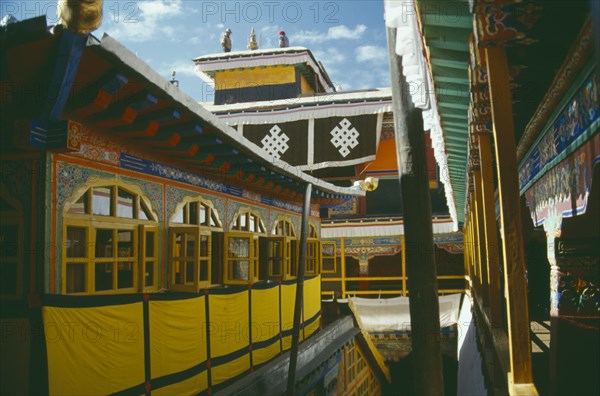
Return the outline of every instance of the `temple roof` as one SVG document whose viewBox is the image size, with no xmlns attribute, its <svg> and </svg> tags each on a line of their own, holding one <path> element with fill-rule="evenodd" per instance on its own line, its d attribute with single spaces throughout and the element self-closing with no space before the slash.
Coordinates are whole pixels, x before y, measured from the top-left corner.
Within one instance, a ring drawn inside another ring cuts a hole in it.
<svg viewBox="0 0 600 396">
<path fill-rule="evenodd" d="M 211 54 L 193 58 L 196 65 L 196 71 L 203 80 L 209 82 L 213 80 L 216 72 L 232 69 L 262 67 L 282 65 L 292 65 L 298 68 L 307 80 L 314 85 L 316 75 L 317 80 L 324 91 L 335 91 L 335 87 L 322 64 L 315 58 L 310 50 L 304 47 L 289 47 L 285 48 L 277 48 L 249 51 L 250 50 Z M 322 90 L 315 89 L 317 92 Z"/>
<path fill-rule="evenodd" d="M 164 159 L 166 164 L 188 170 L 199 175 L 206 176 L 286 200 L 299 201 L 304 192 L 304 183 L 314 184 L 313 203 L 340 203 L 350 195 L 365 195 L 356 189 L 339 187 L 311 176 L 258 148 L 164 78 L 116 40 L 105 34 L 101 41 L 89 40 L 73 73 L 71 86 L 60 88 L 67 97 L 59 118 L 79 122 L 104 135 L 121 143 Z M 2 82 L 7 90 L 6 100 L 1 101 L 3 113 L 19 119 L 37 119 L 47 99 L 44 88 L 51 84 L 52 76 L 49 72 L 60 59 L 56 50 L 65 33 L 58 30 L 55 34 L 49 33 L 43 17 L 10 25 L 2 45 L 5 49 L 8 74 L 8 80 Z M 36 54 L 34 63 L 31 54 Z M 255 183 L 262 179 L 263 183 Z"/>
<path fill-rule="evenodd" d="M 295 98 L 278 100 L 217 105 L 210 103 L 202 103 L 204 108 L 216 114 L 221 119 L 230 124 L 291 121 L 307 118 L 322 118 L 334 116 L 345 116 L 383 113 L 392 111 L 391 104 L 392 99 L 391 88 L 376 88 L 364 90 L 318 94 Z"/>
</svg>

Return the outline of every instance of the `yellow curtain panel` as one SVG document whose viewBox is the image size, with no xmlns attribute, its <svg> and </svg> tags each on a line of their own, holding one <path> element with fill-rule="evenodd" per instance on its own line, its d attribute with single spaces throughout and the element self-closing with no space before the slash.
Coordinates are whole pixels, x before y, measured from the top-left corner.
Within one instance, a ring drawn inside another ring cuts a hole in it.
<svg viewBox="0 0 600 396">
<path fill-rule="evenodd" d="M 102 395 L 114 393 L 144 383 L 144 335 L 142 302 L 138 303 L 88 308 L 43 307 L 43 319 L 45 331 L 48 365 L 49 394 L 54 395 Z"/>
<path fill-rule="evenodd" d="M 305 325 L 304 332 L 306 337 L 307 337 L 316 331 L 320 325 L 320 317 L 321 303 L 320 299 L 321 293 L 321 280 L 319 275 L 313 278 L 305 281 L 304 286 L 305 289 L 303 297 L 304 303 L 304 321 Z M 311 319 L 314 319 L 311 323 Z"/>
<path fill-rule="evenodd" d="M 279 287 L 272 287 L 268 289 L 252 289 L 251 294 L 251 311 L 252 315 L 251 328 L 251 337 L 253 345 L 252 353 L 253 363 L 255 366 L 265 362 L 277 355 L 280 351 L 279 332 L 280 334 L 279 321 Z"/>
<path fill-rule="evenodd" d="M 191 368 L 206 361 L 207 357 L 205 295 L 197 298 L 180 300 L 158 300 L 149 302 L 151 375 L 152 379 L 156 379 L 166 375 L 180 372 Z"/>
</svg>

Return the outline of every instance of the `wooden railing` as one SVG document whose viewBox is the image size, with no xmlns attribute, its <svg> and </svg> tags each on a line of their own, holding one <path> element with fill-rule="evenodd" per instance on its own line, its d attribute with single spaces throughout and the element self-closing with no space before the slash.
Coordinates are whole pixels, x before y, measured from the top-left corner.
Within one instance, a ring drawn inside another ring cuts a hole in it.
<svg viewBox="0 0 600 396">
<path fill-rule="evenodd" d="M 393 295 L 408 296 L 409 292 L 407 286 L 407 276 L 371 277 L 365 276 L 363 277 L 322 277 L 322 283 L 328 283 L 339 282 L 341 286 L 340 298 L 345 298 L 350 295 L 354 296 L 369 295 Z M 371 286 L 371 290 L 347 290 L 347 282 L 376 282 L 378 281 L 385 281 L 402 282 L 401 287 L 394 289 L 380 289 L 374 290 L 378 287 Z M 465 292 L 467 287 L 466 283 L 464 288 L 438 288 L 438 294 L 460 293 Z M 441 275 L 437 277 L 438 280 L 462 280 L 466 281 L 467 277 L 463 275 Z M 337 291 L 329 290 L 322 290 L 322 296 L 334 296 Z"/>
</svg>

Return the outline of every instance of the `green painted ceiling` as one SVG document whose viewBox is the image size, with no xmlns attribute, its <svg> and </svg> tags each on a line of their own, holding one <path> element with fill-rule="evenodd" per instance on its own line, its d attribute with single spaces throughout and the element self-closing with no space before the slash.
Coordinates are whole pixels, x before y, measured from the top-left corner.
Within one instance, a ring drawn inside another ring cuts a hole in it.
<svg viewBox="0 0 600 396">
<path fill-rule="evenodd" d="M 419 0 L 418 4 L 422 22 L 425 41 L 428 48 L 437 101 L 448 159 L 449 175 L 453 191 L 457 214 L 459 221 L 464 221 L 464 213 L 466 190 L 466 171 L 468 144 L 468 128 L 469 84 L 468 69 L 469 51 L 468 40 L 473 28 L 472 17 L 468 5 L 468 0 L 444 3 L 437 0 Z"/>
</svg>

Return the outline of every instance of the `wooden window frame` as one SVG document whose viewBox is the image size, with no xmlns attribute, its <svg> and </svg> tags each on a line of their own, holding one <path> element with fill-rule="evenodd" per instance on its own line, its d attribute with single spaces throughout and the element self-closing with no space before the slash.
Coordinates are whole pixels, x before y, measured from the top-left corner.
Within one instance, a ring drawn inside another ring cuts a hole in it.
<svg viewBox="0 0 600 396">
<path fill-rule="evenodd" d="M 145 292 L 158 290 L 158 217 L 152 209 L 151 204 L 139 187 L 128 185 L 107 180 L 99 180 L 93 183 L 87 184 L 78 188 L 63 208 L 62 221 L 62 238 L 64 242 L 61 248 L 62 267 L 61 276 L 61 293 L 72 295 L 96 295 Z M 156 233 L 153 256 L 154 266 L 154 282 L 152 287 L 145 287 L 143 279 L 145 264 L 148 260 L 145 254 L 145 243 L 140 243 L 146 229 Z M 68 231 L 71 227 L 85 229 L 85 257 L 73 258 L 67 257 L 67 245 Z M 71 265 L 85 265 L 84 291 L 78 292 L 67 292 L 68 267 Z M 112 230 L 113 249 L 112 257 L 96 257 L 96 230 Z M 110 189 L 110 215 L 94 214 L 93 201 L 93 189 L 104 188 Z M 112 289 L 96 291 L 95 266 L 103 263 L 112 264 Z M 118 190 L 122 190 L 133 196 L 132 217 L 118 217 Z M 131 257 L 119 257 L 118 241 L 117 234 L 119 230 L 132 231 L 132 238 Z M 118 277 L 119 263 L 132 263 L 132 287 L 118 289 Z M 84 197 L 84 213 L 73 213 L 70 208 Z M 146 220 L 139 216 L 140 209 L 148 213 L 152 218 Z"/>
<path fill-rule="evenodd" d="M 250 232 L 230 232 L 225 234 L 225 255 L 224 259 L 225 263 L 224 274 L 224 280 L 225 284 L 250 284 L 258 281 L 259 273 L 258 265 L 259 263 L 259 236 Z M 233 238 L 238 238 L 247 239 L 249 244 L 249 257 L 247 258 L 248 264 L 248 280 L 240 279 L 234 279 L 230 274 L 230 267 L 234 261 L 245 261 L 243 260 L 239 260 L 239 257 L 229 257 L 229 241 Z"/>
<path fill-rule="evenodd" d="M 331 241 L 332 242 L 326 241 L 320 241 L 320 269 L 321 269 L 320 273 L 325 274 L 337 274 L 337 246 L 335 242 Z M 333 270 L 325 270 L 325 266 L 323 264 L 323 260 L 329 258 L 333 258 Z M 333 245 L 333 252 L 334 252 L 333 256 L 325 256 L 323 253 L 323 248 L 327 245 Z"/>
<path fill-rule="evenodd" d="M 180 227 L 169 227 L 170 258 L 170 281 L 171 289 L 176 291 L 191 292 L 196 292 L 200 289 L 212 286 L 211 277 L 212 233 L 204 227 L 186 226 Z M 183 256 L 175 257 L 174 255 L 176 242 L 175 237 L 180 234 L 189 235 L 193 235 L 194 239 L 194 252 L 193 256 Z M 185 266 L 187 262 L 192 262 L 194 267 L 193 274 L 193 279 L 191 283 L 176 283 L 176 263 L 183 264 L 182 274 L 185 278 Z M 203 237 L 207 237 L 207 256 L 201 256 L 201 241 Z M 202 282 L 199 278 L 202 265 L 206 267 L 207 280 Z"/>
</svg>

